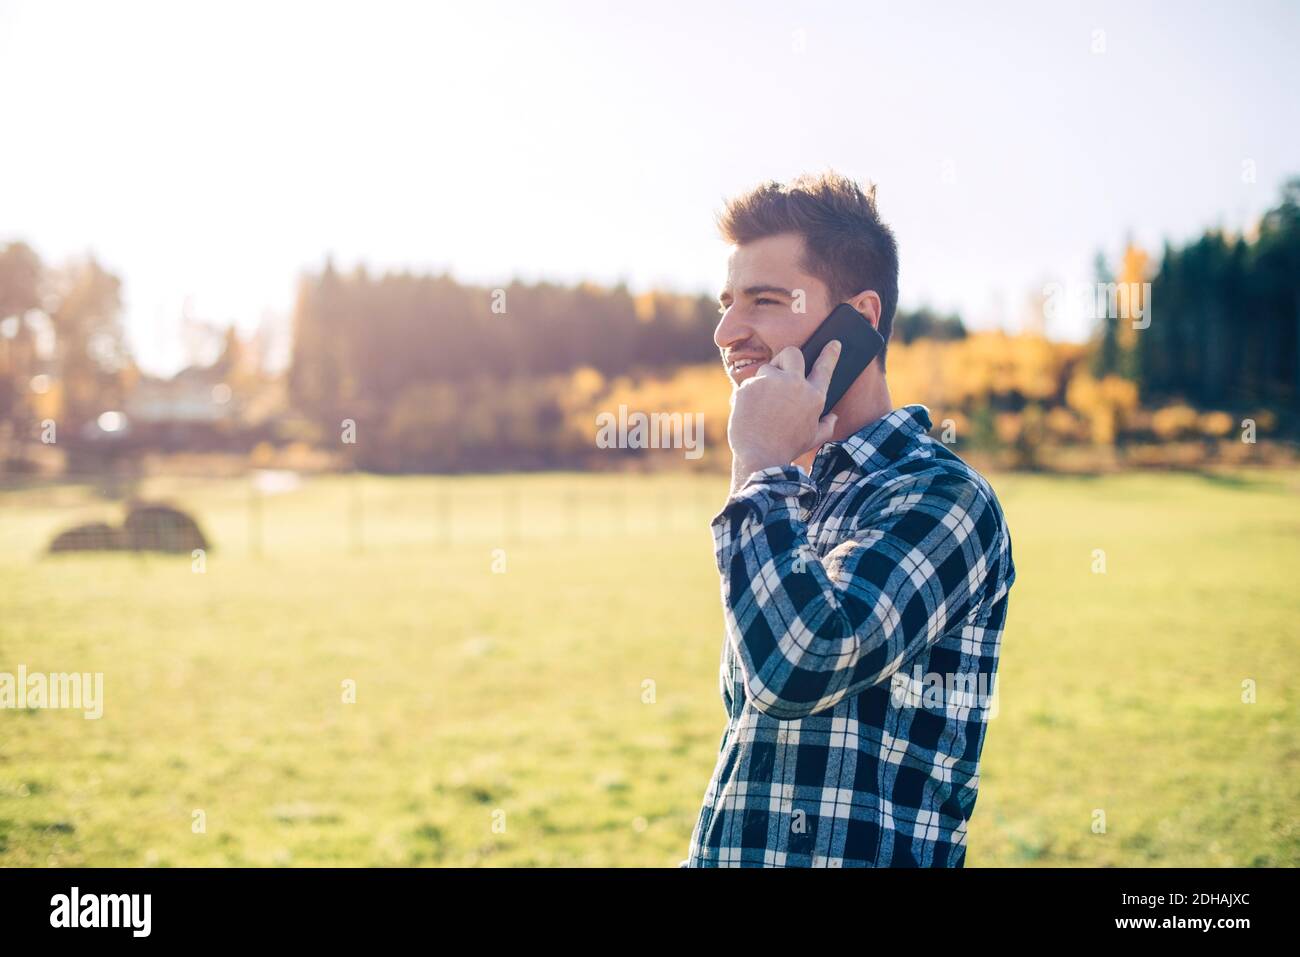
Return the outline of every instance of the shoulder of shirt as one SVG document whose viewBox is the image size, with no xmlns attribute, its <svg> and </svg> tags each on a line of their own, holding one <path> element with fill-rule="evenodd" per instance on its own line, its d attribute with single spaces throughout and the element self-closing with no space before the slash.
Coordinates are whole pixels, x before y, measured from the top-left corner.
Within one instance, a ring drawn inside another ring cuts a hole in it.
<svg viewBox="0 0 1300 957">
<path fill-rule="evenodd" d="M 940 487 L 951 489 L 959 488 L 963 483 L 970 486 L 974 497 L 998 516 L 999 524 L 1004 526 L 1003 513 L 995 492 L 985 477 L 972 466 L 945 445 L 928 435 L 920 434 L 905 454 L 887 468 L 871 474 L 863 474 L 860 483 L 876 485 L 869 499 L 863 503 L 864 508 L 871 501 L 879 501 L 880 496 L 891 498 L 915 488 L 923 496 L 929 488 L 938 496 Z"/>
</svg>

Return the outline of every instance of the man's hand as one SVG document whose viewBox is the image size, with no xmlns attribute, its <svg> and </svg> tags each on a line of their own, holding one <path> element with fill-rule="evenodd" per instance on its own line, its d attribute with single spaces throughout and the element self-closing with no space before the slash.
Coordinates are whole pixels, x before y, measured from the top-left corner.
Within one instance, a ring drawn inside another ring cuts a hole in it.
<svg viewBox="0 0 1300 957">
<path fill-rule="evenodd" d="M 823 349 L 806 379 L 802 352 L 795 346 L 786 347 L 737 387 L 732 397 L 732 409 L 728 427 L 728 438 L 733 454 L 733 474 L 732 491 L 736 491 L 753 472 L 772 466 L 784 466 L 830 439 L 838 416 L 833 413 L 820 417 L 834 368 L 840 353 L 840 341 L 832 341 Z"/>
</svg>

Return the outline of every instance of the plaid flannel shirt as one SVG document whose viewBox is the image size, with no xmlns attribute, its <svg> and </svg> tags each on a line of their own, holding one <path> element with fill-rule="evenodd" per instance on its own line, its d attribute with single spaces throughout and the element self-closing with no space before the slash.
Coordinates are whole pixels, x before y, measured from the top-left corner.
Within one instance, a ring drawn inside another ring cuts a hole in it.
<svg viewBox="0 0 1300 957">
<path fill-rule="evenodd" d="M 793 465 L 754 472 L 711 522 L 725 615 L 719 685 L 728 720 L 684 866 L 964 866 L 966 829 L 976 799 L 979 761 L 987 719 L 997 713 L 995 676 L 1014 568 L 1009 534 L 999 502 L 985 478 L 928 433 L 932 422 L 924 405 L 897 408 L 843 441 L 827 443 L 815 456 L 811 474 Z"/>
</svg>

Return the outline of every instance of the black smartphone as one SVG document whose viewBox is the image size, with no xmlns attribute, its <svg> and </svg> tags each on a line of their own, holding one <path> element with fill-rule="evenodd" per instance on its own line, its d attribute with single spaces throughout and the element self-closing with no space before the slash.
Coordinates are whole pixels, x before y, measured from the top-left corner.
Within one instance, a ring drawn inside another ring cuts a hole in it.
<svg viewBox="0 0 1300 957">
<path fill-rule="evenodd" d="M 822 415 L 828 414 L 856 379 L 884 349 L 884 341 L 869 319 L 847 303 L 840 303 L 813 333 L 801 348 L 804 359 L 805 371 L 809 372 L 825 346 L 832 340 L 839 340 L 842 348 L 830 382 Z"/>
</svg>

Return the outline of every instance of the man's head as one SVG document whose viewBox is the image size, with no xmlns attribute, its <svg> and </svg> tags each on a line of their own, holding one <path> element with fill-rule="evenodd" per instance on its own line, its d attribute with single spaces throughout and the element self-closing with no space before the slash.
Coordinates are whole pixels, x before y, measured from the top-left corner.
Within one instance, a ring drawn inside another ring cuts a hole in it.
<svg viewBox="0 0 1300 957">
<path fill-rule="evenodd" d="M 785 185 L 770 181 L 728 202 L 717 218 L 722 238 L 735 247 L 729 260 L 727 282 L 719 298 L 722 316 L 714 335 L 730 376 L 737 384 L 786 346 L 801 346 L 838 303 L 848 302 L 871 321 L 888 344 L 897 301 L 898 258 L 893 232 L 877 216 L 874 184 L 864 190 L 851 180 L 830 171 L 823 174 L 802 176 Z M 879 357 L 879 371 L 884 372 L 885 353 Z"/>
</svg>

